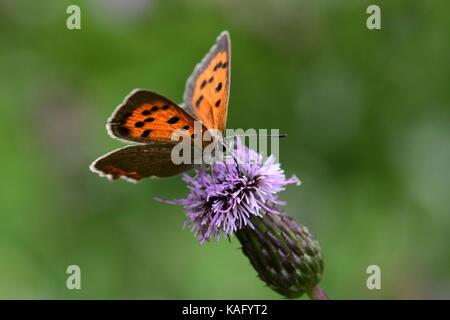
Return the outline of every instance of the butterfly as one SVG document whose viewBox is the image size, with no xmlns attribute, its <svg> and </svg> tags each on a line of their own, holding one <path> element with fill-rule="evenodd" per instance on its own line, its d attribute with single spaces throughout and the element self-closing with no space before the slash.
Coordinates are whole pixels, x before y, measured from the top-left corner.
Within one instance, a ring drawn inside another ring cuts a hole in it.
<svg viewBox="0 0 450 320">
<path fill-rule="evenodd" d="M 226 124 L 230 85 L 230 60 L 231 48 L 230 37 L 228 31 L 223 31 L 218 37 L 216 42 L 200 63 L 196 65 L 192 74 L 188 79 L 183 97 L 184 102 L 180 105 L 157 93 L 148 90 L 138 89 L 133 90 L 116 109 L 108 120 L 107 129 L 109 135 L 116 139 L 134 144 L 115 150 L 100 157 L 91 164 L 90 169 L 101 176 L 113 180 L 123 178 L 132 182 L 137 182 L 146 177 L 168 177 L 176 175 L 194 168 L 195 164 L 174 164 L 171 159 L 171 151 L 178 142 L 171 139 L 173 132 L 176 130 L 190 136 L 194 145 L 198 133 L 194 132 L 194 121 L 200 121 L 202 125 L 202 132 L 211 129 L 217 129 L 223 136 Z"/>
</svg>

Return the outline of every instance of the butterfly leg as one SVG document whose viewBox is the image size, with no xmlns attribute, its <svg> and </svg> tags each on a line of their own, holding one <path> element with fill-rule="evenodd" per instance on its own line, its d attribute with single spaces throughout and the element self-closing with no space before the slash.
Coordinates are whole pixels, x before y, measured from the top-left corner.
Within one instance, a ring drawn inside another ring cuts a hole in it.
<svg viewBox="0 0 450 320">
<path fill-rule="evenodd" d="M 226 138 L 224 138 L 224 142 L 222 144 L 225 149 L 226 149 L 227 153 L 229 153 L 233 159 L 237 166 L 239 173 L 245 174 L 247 177 L 247 174 L 245 170 L 243 168 L 241 164 L 238 160 L 233 153 L 234 152 L 230 152 L 229 147 L 225 141 Z M 233 138 L 234 138 L 234 136 L 230 136 Z"/>
<path fill-rule="evenodd" d="M 215 190 L 216 193 L 218 193 L 216 182 L 214 171 L 214 165 L 215 163 L 211 164 L 210 167 L 211 175 Z"/>
<path fill-rule="evenodd" d="M 203 164 L 199 164 L 201 165 L 196 165 L 194 169 L 195 175 L 192 177 L 190 178 L 193 180 L 197 180 L 195 179 L 199 178 L 201 172 L 204 171 L 206 172 L 207 170 L 207 165 Z"/>
<path fill-rule="evenodd" d="M 195 180 L 199 177 L 199 171 L 197 170 L 195 170 L 195 175 L 190 179 Z"/>
</svg>

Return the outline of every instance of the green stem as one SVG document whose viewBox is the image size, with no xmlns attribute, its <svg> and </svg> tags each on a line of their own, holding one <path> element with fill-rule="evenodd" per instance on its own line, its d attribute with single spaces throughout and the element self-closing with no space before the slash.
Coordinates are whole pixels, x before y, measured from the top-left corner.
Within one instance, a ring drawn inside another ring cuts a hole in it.
<svg viewBox="0 0 450 320">
<path fill-rule="evenodd" d="M 307 292 L 308 296 L 313 300 L 330 300 L 329 298 L 319 285 L 318 285 L 314 287 L 309 291 Z"/>
</svg>

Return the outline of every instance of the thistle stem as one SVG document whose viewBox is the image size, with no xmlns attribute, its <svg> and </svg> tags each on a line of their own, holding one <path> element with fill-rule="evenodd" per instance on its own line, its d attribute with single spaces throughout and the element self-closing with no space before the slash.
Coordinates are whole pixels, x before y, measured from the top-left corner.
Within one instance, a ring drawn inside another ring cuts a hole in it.
<svg viewBox="0 0 450 320">
<path fill-rule="evenodd" d="M 330 300 L 329 298 L 323 290 L 319 285 L 317 285 L 307 292 L 308 296 L 313 300 Z"/>
</svg>

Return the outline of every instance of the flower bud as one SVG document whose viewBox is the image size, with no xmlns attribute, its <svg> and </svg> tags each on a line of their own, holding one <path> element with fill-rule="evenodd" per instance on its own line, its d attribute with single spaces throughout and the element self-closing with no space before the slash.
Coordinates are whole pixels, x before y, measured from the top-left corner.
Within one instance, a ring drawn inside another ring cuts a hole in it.
<svg viewBox="0 0 450 320">
<path fill-rule="evenodd" d="M 309 232 L 305 226 L 300 226 L 290 217 L 283 213 L 275 214 L 268 212 L 261 217 L 253 216 L 250 219 L 253 226 L 249 225 L 237 231 L 236 235 L 242 245 L 242 250 L 258 273 L 260 279 L 264 281 L 268 286 L 280 294 L 288 298 L 297 298 L 306 292 L 311 296 L 311 292 L 316 291 L 323 272 L 323 261 L 319 244 Z"/>
</svg>

